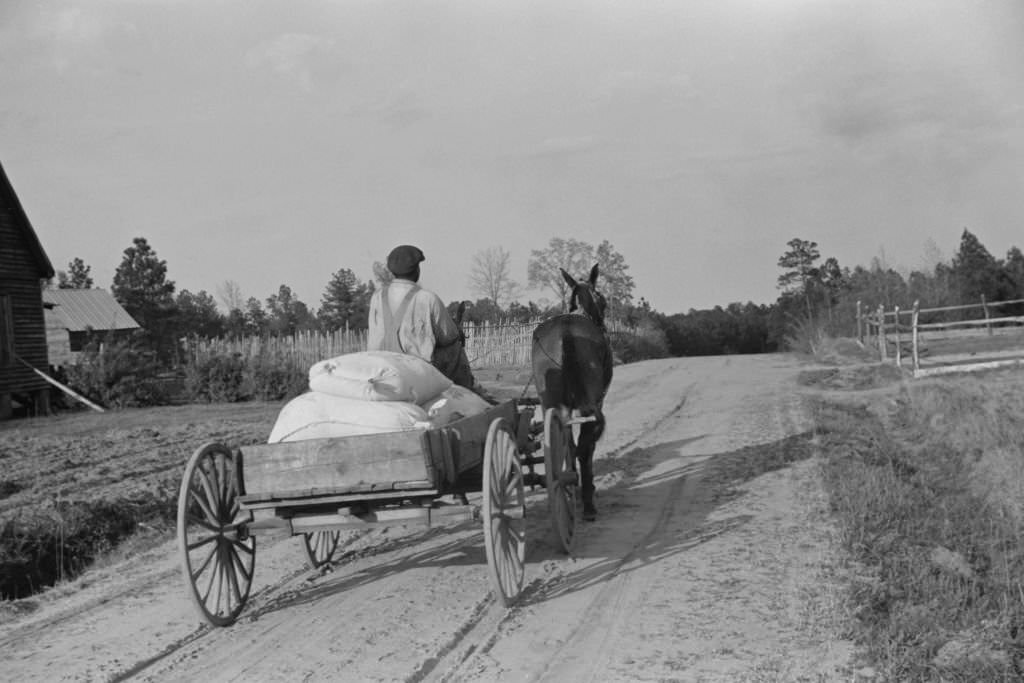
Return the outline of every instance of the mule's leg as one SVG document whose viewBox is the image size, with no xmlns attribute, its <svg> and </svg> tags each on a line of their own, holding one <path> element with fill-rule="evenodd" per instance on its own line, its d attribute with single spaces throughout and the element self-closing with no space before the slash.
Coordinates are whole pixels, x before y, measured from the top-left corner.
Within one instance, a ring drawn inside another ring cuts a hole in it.
<svg viewBox="0 0 1024 683">
<path fill-rule="evenodd" d="M 594 494 L 595 490 L 593 472 L 593 457 L 596 445 L 597 423 L 589 422 L 581 425 L 579 439 L 576 450 L 576 454 L 580 472 L 583 506 L 583 519 L 589 521 L 594 521 L 598 515 L 594 501 Z"/>
</svg>

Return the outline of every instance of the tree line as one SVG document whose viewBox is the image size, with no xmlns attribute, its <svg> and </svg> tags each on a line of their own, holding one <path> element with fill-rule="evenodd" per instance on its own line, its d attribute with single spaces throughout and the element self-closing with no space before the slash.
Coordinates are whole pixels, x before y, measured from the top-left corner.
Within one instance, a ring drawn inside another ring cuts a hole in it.
<svg viewBox="0 0 1024 683">
<path fill-rule="evenodd" d="M 843 267 L 835 257 L 823 256 L 817 242 L 793 237 L 777 260 L 779 297 L 772 303 L 735 302 L 707 309 L 671 314 L 655 311 L 644 297 L 634 298 L 635 285 L 625 258 L 607 241 L 595 245 L 574 239 L 552 238 L 544 248 L 532 250 L 527 264 L 527 286 L 551 296 L 521 303 L 522 286 L 513 278 L 509 251 L 494 246 L 474 254 L 467 277 L 469 290 L 480 296 L 466 308 L 465 323 L 533 321 L 565 311 L 569 291 L 558 269 L 584 274 L 594 262 L 600 265 L 602 290 L 609 300 L 608 318 L 632 329 L 630 343 L 616 346 L 625 360 L 652 357 L 774 352 L 792 347 L 794 331 L 810 327 L 834 336 L 852 336 L 856 328 L 856 305 L 910 308 L 918 300 L 922 308 L 1002 301 L 1024 298 L 1024 252 L 1012 246 L 1003 258 L 995 258 L 972 232 L 965 229 L 954 255 L 946 260 L 934 242 L 926 243 L 923 265 L 910 271 L 893 269 L 880 254 L 866 266 Z M 181 338 L 287 335 L 302 331 L 360 330 L 366 328 L 371 295 L 392 278 L 382 262 L 373 263 L 373 280 L 361 281 L 350 268 L 342 268 L 332 274 L 316 308 L 300 300 L 286 283 L 265 299 L 244 296 L 236 282 L 227 280 L 218 287 L 216 297 L 205 291 L 178 290 L 168 275 L 168 267 L 145 238 L 139 237 L 124 251 L 110 291 L 143 328 L 142 339 L 164 359 L 172 359 Z M 93 287 L 89 266 L 76 257 L 58 274 L 56 287 Z M 1018 306 L 1007 314 L 1024 314 L 1024 307 Z M 460 302 L 450 302 L 452 312 Z"/>
<path fill-rule="evenodd" d="M 362 281 L 350 268 L 341 268 L 330 276 L 317 307 L 302 301 L 286 283 L 264 299 L 244 295 L 234 280 L 226 280 L 217 287 L 216 296 L 204 290 L 179 289 L 169 275 L 168 266 L 145 237 L 136 237 L 123 252 L 109 291 L 141 327 L 137 340 L 169 364 L 177 358 L 181 340 L 191 337 L 205 338 L 292 335 L 298 332 L 316 331 L 329 333 L 341 329 L 363 330 L 367 327 L 371 295 L 394 278 L 381 261 L 372 264 L 373 280 Z M 467 277 L 469 289 L 480 297 L 468 303 L 463 321 L 467 323 L 529 322 L 564 311 L 568 290 L 554 263 L 582 273 L 599 262 L 611 305 L 624 315 L 631 311 L 634 285 L 624 258 L 607 240 L 596 246 L 580 241 L 555 238 L 545 248 L 531 251 L 527 283 L 555 297 L 521 303 L 522 286 L 512 277 L 511 256 L 503 247 L 492 247 L 474 254 Z M 48 287 L 86 289 L 95 286 L 90 266 L 76 256 Z M 451 302 L 449 308 L 453 314 L 461 302 Z M 553 269 L 555 278 L 545 269 Z"/>
</svg>

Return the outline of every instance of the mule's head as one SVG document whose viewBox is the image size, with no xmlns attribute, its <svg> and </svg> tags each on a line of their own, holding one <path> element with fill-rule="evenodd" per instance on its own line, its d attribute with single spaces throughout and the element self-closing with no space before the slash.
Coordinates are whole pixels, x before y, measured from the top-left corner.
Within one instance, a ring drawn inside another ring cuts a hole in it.
<svg viewBox="0 0 1024 683">
<path fill-rule="evenodd" d="M 595 288 L 598 276 L 598 264 L 595 264 L 591 270 L 588 281 L 578 282 L 565 269 L 560 269 L 563 277 L 571 289 L 570 302 L 570 313 L 579 309 L 599 327 L 603 329 L 605 310 L 607 305 L 605 297 Z"/>
</svg>

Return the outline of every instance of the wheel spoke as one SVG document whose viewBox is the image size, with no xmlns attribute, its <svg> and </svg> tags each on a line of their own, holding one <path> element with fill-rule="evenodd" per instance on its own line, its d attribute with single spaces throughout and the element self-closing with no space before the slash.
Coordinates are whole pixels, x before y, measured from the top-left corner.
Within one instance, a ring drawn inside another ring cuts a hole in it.
<svg viewBox="0 0 1024 683">
<path fill-rule="evenodd" d="M 187 514 L 186 521 L 191 524 L 194 524 L 215 534 L 219 534 L 222 532 L 222 528 L 217 525 L 192 514 Z"/>
<path fill-rule="evenodd" d="M 228 499 L 228 487 L 229 485 L 227 473 L 227 456 L 222 453 L 218 453 L 214 460 L 216 469 L 217 477 L 216 481 L 219 495 L 218 506 L 219 512 L 224 513 L 227 511 L 225 505 Z"/>
<path fill-rule="evenodd" d="M 191 576 L 193 584 L 207 568 L 215 556 L 217 551 L 217 546 L 213 546 L 203 561 L 198 568 L 191 572 Z M 209 589 L 208 587 L 207 592 L 208 594 Z"/>
<path fill-rule="evenodd" d="M 230 546 L 225 546 L 224 553 L 226 557 L 227 563 L 225 570 L 230 585 L 231 593 L 235 599 L 236 604 L 242 603 L 242 596 L 239 586 L 237 573 L 236 571 L 238 559 Z M 230 599 L 227 604 L 231 606 Z"/>
<path fill-rule="evenodd" d="M 206 495 L 205 501 L 207 505 L 203 506 L 205 511 L 208 512 L 210 520 L 220 522 L 220 515 L 213 512 L 214 511 L 220 512 L 220 502 L 214 489 L 213 482 L 210 481 L 208 473 L 197 467 L 196 474 Z M 196 495 L 196 501 L 201 500 L 202 496 Z"/>
<path fill-rule="evenodd" d="M 233 566 L 236 566 L 245 578 L 247 582 L 251 581 L 251 575 L 249 570 L 238 553 L 239 545 L 233 544 L 227 547 L 227 551 L 232 561 Z M 240 547 L 245 548 L 245 546 Z"/>
<path fill-rule="evenodd" d="M 215 582 L 219 575 L 218 568 L 218 558 L 219 546 L 214 546 L 210 555 L 204 563 L 204 569 L 209 565 L 211 569 L 206 588 L 201 597 L 201 601 L 205 604 L 209 603 L 209 598 L 214 586 Z M 196 578 L 199 577 L 197 572 Z"/>
<path fill-rule="evenodd" d="M 231 539 L 231 544 L 234 549 L 240 550 L 246 553 L 250 556 L 254 556 L 254 548 L 249 543 L 236 539 Z"/>
<path fill-rule="evenodd" d="M 208 496 L 209 491 L 200 483 L 199 489 L 194 486 L 190 488 L 191 497 L 191 501 L 195 504 L 211 523 L 219 524 L 220 520 L 214 511 Z"/>
<path fill-rule="evenodd" d="M 191 551 L 208 544 L 212 542 L 216 542 L 220 536 L 218 535 L 210 535 L 202 538 L 187 545 L 187 549 Z"/>
</svg>

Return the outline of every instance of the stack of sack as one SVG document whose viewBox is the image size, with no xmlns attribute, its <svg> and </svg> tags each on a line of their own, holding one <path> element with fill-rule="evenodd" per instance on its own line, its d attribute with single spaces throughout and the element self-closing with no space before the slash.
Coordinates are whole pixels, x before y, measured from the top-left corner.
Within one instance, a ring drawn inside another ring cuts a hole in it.
<svg viewBox="0 0 1024 683">
<path fill-rule="evenodd" d="M 281 411 L 268 440 L 272 443 L 440 427 L 460 418 L 484 412 L 491 406 L 474 392 L 454 384 L 428 362 L 414 356 L 386 351 L 368 351 L 347 354 L 315 363 L 309 370 L 309 391 L 286 404 Z"/>
</svg>

